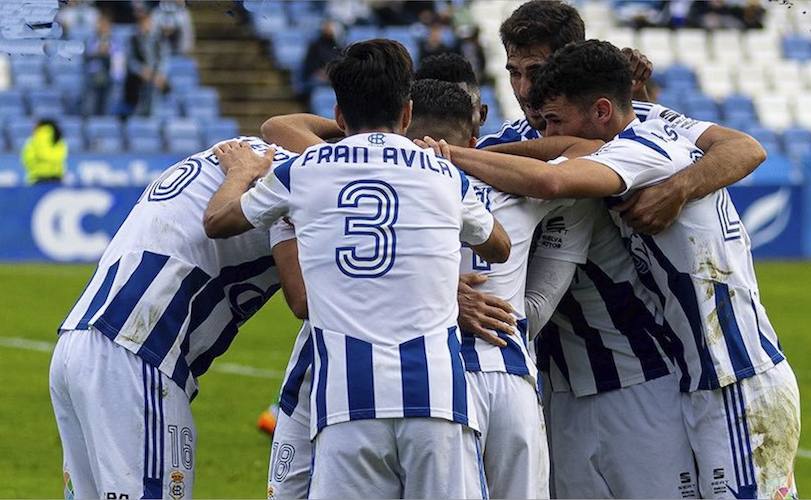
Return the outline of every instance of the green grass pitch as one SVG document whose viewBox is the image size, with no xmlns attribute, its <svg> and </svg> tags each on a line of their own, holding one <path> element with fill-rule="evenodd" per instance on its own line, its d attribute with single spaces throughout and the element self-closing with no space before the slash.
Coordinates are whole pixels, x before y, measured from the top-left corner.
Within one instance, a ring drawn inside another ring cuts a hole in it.
<svg viewBox="0 0 811 500">
<path fill-rule="evenodd" d="M 89 266 L 37 265 L 0 265 L 0 272 L 0 405 L 0 498 L 53 498 L 62 496 L 61 449 L 48 393 L 48 371 L 50 356 L 45 343 L 55 342 L 55 329 L 74 302 L 93 270 Z M 255 429 L 258 413 L 276 397 L 298 323 L 287 310 L 281 295 L 277 294 L 267 306 L 243 328 L 229 351 L 213 365 L 226 363 L 259 369 L 252 375 L 212 371 L 202 378 L 200 394 L 192 405 L 198 432 L 194 494 L 198 498 L 263 498 L 265 493 L 269 438 Z M 770 263 L 759 263 L 757 270 L 763 299 L 798 378 L 803 396 L 811 387 L 811 344 L 804 334 L 811 321 L 811 263 Z M 811 489 L 811 440 L 806 433 L 801 440 L 801 453 L 796 462 L 796 478 L 802 495 Z M 811 411 L 806 403 L 803 407 L 803 426 L 811 424 Z M 15 347 L 10 339 L 24 339 L 35 342 Z"/>
</svg>

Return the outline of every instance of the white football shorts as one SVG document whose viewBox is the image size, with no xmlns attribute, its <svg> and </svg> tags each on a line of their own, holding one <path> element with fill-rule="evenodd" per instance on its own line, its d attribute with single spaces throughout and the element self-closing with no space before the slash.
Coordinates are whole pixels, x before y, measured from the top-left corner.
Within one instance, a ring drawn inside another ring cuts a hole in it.
<svg viewBox="0 0 811 500">
<path fill-rule="evenodd" d="M 492 498 L 549 498 L 549 457 L 544 420 L 535 387 L 523 377 L 503 372 L 465 372 L 480 427 L 484 467 L 489 492 Z"/>
<path fill-rule="evenodd" d="M 168 498 L 175 500 L 192 497 L 196 433 L 187 394 L 170 379 L 129 351 L 111 341 L 98 331 L 92 329 L 62 332 L 56 345 L 50 366 L 50 392 L 63 449 L 65 498 L 113 498 L 117 499 Z"/>
<path fill-rule="evenodd" d="M 797 492 L 793 476 L 793 463 L 799 446 L 800 424 L 799 392 L 795 376 L 787 361 L 783 361 L 766 371 L 717 390 L 691 392 L 682 395 L 683 410 L 688 433 L 696 458 L 701 496 L 705 498 L 796 498 Z"/>
<path fill-rule="evenodd" d="M 675 374 L 631 386 L 594 395 L 577 398 L 570 392 L 553 392 L 550 396 L 548 430 L 553 471 L 554 490 L 558 498 L 695 498 L 697 494 L 695 466 L 681 411 L 681 396 Z"/>
<path fill-rule="evenodd" d="M 459 423 L 437 418 L 412 417 L 354 420 L 328 425 L 319 432 L 314 441 L 314 451 L 309 498 L 454 498 L 477 499 L 487 498 L 487 493 L 478 438 L 472 429 Z"/>
</svg>

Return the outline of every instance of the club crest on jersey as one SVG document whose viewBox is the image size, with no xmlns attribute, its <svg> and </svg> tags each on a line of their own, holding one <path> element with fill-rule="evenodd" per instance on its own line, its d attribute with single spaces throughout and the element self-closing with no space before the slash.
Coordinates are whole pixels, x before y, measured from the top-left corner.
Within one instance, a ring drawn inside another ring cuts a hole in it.
<svg viewBox="0 0 811 500">
<path fill-rule="evenodd" d="M 385 143 L 385 135 L 382 133 L 373 133 L 368 135 L 368 141 L 371 145 L 378 146 L 383 146 Z"/>
<path fill-rule="evenodd" d="M 65 500 L 74 500 L 75 494 L 74 487 L 72 483 L 72 480 L 68 471 L 63 471 L 64 489 L 64 496 Z"/>
<path fill-rule="evenodd" d="M 170 497 L 174 500 L 178 500 L 184 497 L 185 489 L 184 478 L 184 474 L 177 470 L 175 470 L 170 473 L 170 477 L 171 481 L 169 485 L 169 493 Z"/>
<path fill-rule="evenodd" d="M 644 243 L 638 235 L 634 234 L 629 240 L 625 240 L 635 268 L 639 274 L 646 274 L 650 272 L 651 262 L 651 257 Z"/>
</svg>

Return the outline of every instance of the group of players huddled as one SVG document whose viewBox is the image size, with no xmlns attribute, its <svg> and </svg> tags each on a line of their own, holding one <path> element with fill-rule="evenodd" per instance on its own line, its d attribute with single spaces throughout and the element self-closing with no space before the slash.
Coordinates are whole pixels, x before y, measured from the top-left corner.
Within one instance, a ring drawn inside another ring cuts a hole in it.
<svg viewBox="0 0 811 500">
<path fill-rule="evenodd" d="M 191 496 L 197 436 L 190 409 L 200 377 L 229 346 L 241 325 L 281 288 L 293 313 L 304 320 L 286 371 L 269 468 L 268 497 L 405 498 L 796 498 L 792 468 L 799 441 L 799 396 L 796 381 L 759 297 L 747 233 L 724 187 L 752 172 L 766 157 L 758 142 L 740 132 L 697 120 L 644 100 L 651 64 L 636 51 L 585 38 L 583 22 L 575 9 L 563 3 L 533 0 L 518 7 L 500 28 L 511 82 L 525 116 L 489 136 L 477 137 L 487 113 L 470 66 L 460 56 L 442 55 L 427 61 L 415 78 L 409 53 L 397 42 L 380 39 L 354 43 L 327 69 L 337 100 L 334 120 L 304 114 L 273 117 L 262 126 L 261 135 L 219 143 L 170 167 L 146 189 L 104 253 L 92 278 L 61 326 L 51 366 L 50 390 L 63 447 L 66 498 L 181 498 Z"/>
</svg>

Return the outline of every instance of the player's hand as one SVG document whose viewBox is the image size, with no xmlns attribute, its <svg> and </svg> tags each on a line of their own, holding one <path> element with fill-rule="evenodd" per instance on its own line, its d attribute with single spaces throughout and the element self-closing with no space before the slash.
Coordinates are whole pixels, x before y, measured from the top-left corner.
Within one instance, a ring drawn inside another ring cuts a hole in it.
<svg viewBox="0 0 811 500">
<path fill-rule="evenodd" d="M 639 93 L 644 89 L 647 82 L 651 77 L 653 66 L 652 62 L 643 54 L 638 50 L 627 47 L 622 49 L 622 53 L 627 57 L 630 63 L 632 72 L 632 94 L 636 96 Z"/>
<path fill-rule="evenodd" d="M 656 185 L 636 191 L 630 198 L 613 208 L 621 213 L 623 220 L 636 231 L 645 234 L 656 234 L 668 228 L 680 214 L 687 200 L 686 192 L 679 186 L 678 179 L 672 179 Z"/>
<path fill-rule="evenodd" d="M 236 174 L 249 176 L 253 180 L 265 176 L 272 164 L 275 153 L 275 148 L 269 148 L 263 156 L 256 154 L 248 144 L 244 142 L 233 140 L 218 145 L 214 150 L 214 152 L 220 162 L 220 166 L 225 173 L 233 175 Z"/>
<path fill-rule="evenodd" d="M 513 309 L 509 303 L 494 296 L 482 293 L 472 288 L 486 281 L 486 276 L 472 273 L 460 276 L 458 292 L 459 314 L 458 323 L 462 331 L 472 334 L 496 346 L 504 347 L 508 344 L 496 335 L 494 330 L 499 330 L 509 334 L 515 334 L 516 317 L 512 314 Z"/>
<path fill-rule="evenodd" d="M 436 155 L 445 159 L 451 162 L 451 154 L 450 147 L 444 139 L 437 141 L 429 136 L 425 136 L 421 142 L 418 138 L 414 141 L 417 145 L 425 149 L 429 148 L 433 149 Z"/>
</svg>

